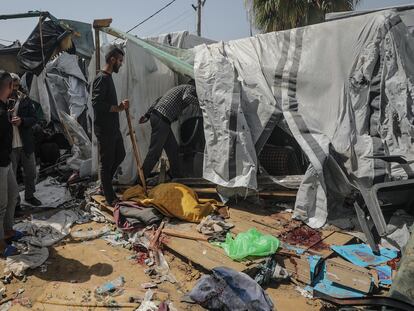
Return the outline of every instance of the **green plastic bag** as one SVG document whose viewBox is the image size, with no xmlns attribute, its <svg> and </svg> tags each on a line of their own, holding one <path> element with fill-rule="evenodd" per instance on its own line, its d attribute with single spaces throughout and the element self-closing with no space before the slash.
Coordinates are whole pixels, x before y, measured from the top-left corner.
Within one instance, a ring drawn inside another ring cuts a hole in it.
<svg viewBox="0 0 414 311">
<path fill-rule="evenodd" d="M 215 243 L 215 245 L 222 247 L 230 258 L 234 260 L 241 260 L 249 256 L 258 256 L 256 257 L 268 256 L 275 253 L 279 246 L 279 241 L 276 237 L 269 235 L 265 235 L 261 233 L 254 228 L 252 228 L 245 232 L 239 233 L 233 240 L 231 233 L 227 233 L 226 237 L 226 241 L 222 243 Z"/>
</svg>

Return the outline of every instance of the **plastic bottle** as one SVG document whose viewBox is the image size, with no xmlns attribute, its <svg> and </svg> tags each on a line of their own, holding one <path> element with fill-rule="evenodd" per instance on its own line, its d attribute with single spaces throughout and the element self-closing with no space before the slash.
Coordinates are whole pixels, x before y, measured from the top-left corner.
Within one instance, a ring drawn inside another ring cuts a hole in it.
<svg viewBox="0 0 414 311">
<path fill-rule="evenodd" d="M 110 292 L 111 292 L 121 287 L 125 284 L 125 280 L 123 276 L 121 276 L 116 279 L 110 282 L 108 282 L 101 286 L 96 289 L 96 293 L 100 295 Z"/>
</svg>

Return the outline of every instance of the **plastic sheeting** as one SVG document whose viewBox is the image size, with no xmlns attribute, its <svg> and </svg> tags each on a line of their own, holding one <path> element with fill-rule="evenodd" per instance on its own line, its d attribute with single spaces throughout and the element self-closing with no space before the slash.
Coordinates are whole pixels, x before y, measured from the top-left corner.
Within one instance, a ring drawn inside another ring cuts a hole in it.
<svg viewBox="0 0 414 311">
<path fill-rule="evenodd" d="M 204 161 L 204 178 L 224 187 L 243 187 L 253 189 L 257 188 L 257 156 L 276 124 L 287 124 L 290 131 L 308 157 L 311 163 L 299 190 L 294 215 L 313 227 L 320 227 L 326 222 L 328 210 L 342 205 L 344 197 L 352 190 L 348 180 L 354 185 L 362 184 L 369 187 L 372 183 L 385 177 L 385 163 L 367 157 L 385 153 L 403 155 L 410 161 L 414 156 L 412 142 L 414 134 L 413 102 L 414 46 L 406 26 L 392 10 L 375 13 L 279 32 L 265 34 L 229 42 L 197 47 L 194 66 L 198 97 L 203 111 L 206 146 Z M 392 166 L 393 177 L 405 177 L 403 171 L 398 166 Z"/>
<path fill-rule="evenodd" d="M 38 75 L 41 73 L 44 67 L 59 47 L 60 43 L 71 33 L 58 23 L 52 20 L 48 20 L 38 24 L 23 45 L 17 57 L 18 60 L 24 69 L 31 71 Z"/>
<path fill-rule="evenodd" d="M 138 144 L 142 159 L 144 159 L 147 153 L 150 141 L 151 127 L 149 123 L 141 124 L 138 123 L 139 118 L 144 115 L 153 102 L 177 84 L 177 75 L 170 69 L 160 61 L 146 51 L 136 43 L 131 40 L 129 40 L 124 43 L 125 56 L 123 65 L 120 69 L 119 73 L 112 75 L 117 92 L 118 102 L 127 97 L 130 101 L 130 113 Z M 130 139 L 127 135 L 129 131 L 126 120 L 125 113 L 120 113 L 120 126 L 126 151 L 126 157 L 116 175 L 115 178 L 119 183 L 126 184 L 130 184 L 135 181 L 137 177 L 136 166 Z M 174 34 L 174 42 L 179 42 L 187 47 L 191 47 L 195 44 L 199 44 L 200 40 L 193 40 L 191 36 L 186 36 L 184 32 Z M 93 172 L 97 172 L 98 159 L 96 138 L 94 136 L 92 153 L 93 157 Z M 95 74 L 95 56 L 93 56 L 89 68 L 89 73 L 90 81 L 93 81 Z M 105 62 L 104 57 L 107 46 L 101 47 L 101 65 Z M 154 42 L 163 43 L 162 35 L 158 41 L 153 37 Z M 89 105 L 88 112 L 92 118 L 93 111 Z M 184 39 L 179 39 L 180 35 Z M 210 40 L 203 41 L 209 43 Z M 172 125 L 174 130 L 176 125 Z"/>
<path fill-rule="evenodd" d="M 87 107 L 88 95 L 88 88 L 87 81 L 78 64 L 78 57 L 64 52 L 47 64 L 45 70 L 42 71 L 38 77 L 34 75 L 30 91 L 30 97 L 41 104 L 44 115 L 47 122 L 54 121 L 60 124 L 60 119 L 58 111 L 63 111 L 73 117 L 78 118 Z"/>
</svg>

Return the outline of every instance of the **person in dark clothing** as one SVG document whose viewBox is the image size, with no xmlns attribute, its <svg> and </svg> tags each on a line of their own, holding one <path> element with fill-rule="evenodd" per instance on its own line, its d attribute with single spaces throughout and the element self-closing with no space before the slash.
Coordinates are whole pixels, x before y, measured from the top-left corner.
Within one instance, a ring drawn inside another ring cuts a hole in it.
<svg viewBox="0 0 414 311">
<path fill-rule="evenodd" d="M 0 70 L 0 256 L 6 257 L 18 253 L 16 248 L 11 245 L 7 245 L 7 240 L 11 238 L 17 238 L 17 232 L 13 230 L 14 214 L 18 192 L 17 184 L 13 172 L 11 165 L 11 160 L 10 155 L 12 151 L 13 130 L 12 125 L 16 120 L 8 109 L 8 98 L 12 90 L 12 78 L 10 74 L 4 70 Z"/>
<path fill-rule="evenodd" d="M 142 167 L 145 178 L 148 178 L 155 165 L 158 161 L 164 148 L 169 160 L 170 166 L 170 175 L 175 178 L 181 177 L 181 173 L 179 161 L 179 150 L 177 142 L 171 128 L 171 123 L 175 122 L 181 114 L 184 109 L 190 104 L 199 105 L 195 86 L 188 84 L 182 84 L 171 89 L 151 106 L 145 115 L 140 119 L 140 123 L 144 123 L 150 120 L 152 130 L 151 135 L 150 146 Z"/>
<path fill-rule="evenodd" d="M 125 158 L 125 150 L 122 137 L 119 126 L 119 112 L 123 111 L 129 108 L 129 100 L 125 99 L 119 105 L 118 103 L 116 91 L 112 77 L 112 73 L 118 73 L 123 61 L 124 52 L 116 46 L 112 46 L 109 51 L 105 56 L 106 62 L 104 69 L 97 75 L 93 83 L 92 98 L 92 104 L 94 112 L 94 131 L 97 138 L 100 158 L 100 169 L 102 189 L 106 200 L 109 205 L 114 205 L 118 199 L 112 185 L 112 180 L 118 167 Z"/>
<path fill-rule="evenodd" d="M 34 103 L 27 95 L 20 91 L 20 77 L 16 74 L 11 74 L 13 79 L 13 90 L 9 100 L 9 108 L 13 110 L 12 115 L 16 117 L 13 126 L 13 138 L 11 159 L 14 175 L 17 176 L 17 170 L 20 162 L 22 165 L 24 174 L 25 194 L 25 201 L 34 206 L 39 206 L 43 203 L 34 196 L 35 190 L 36 170 L 35 147 L 34 142 L 33 127 L 37 122 L 36 113 L 34 107 Z M 20 202 L 20 198 L 18 195 L 18 203 Z"/>
</svg>

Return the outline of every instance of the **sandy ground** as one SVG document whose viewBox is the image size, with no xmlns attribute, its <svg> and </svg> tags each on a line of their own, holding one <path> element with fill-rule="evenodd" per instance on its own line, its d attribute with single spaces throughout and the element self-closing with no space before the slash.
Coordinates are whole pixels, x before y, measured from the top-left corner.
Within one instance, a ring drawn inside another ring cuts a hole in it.
<svg viewBox="0 0 414 311">
<path fill-rule="evenodd" d="M 146 267 L 129 258 L 134 252 L 119 246 L 115 247 L 102 239 L 80 242 L 72 241 L 68 238 L 50 249 L 50 256 L 47 262 L 47 271 L 42 272 L 40 268 L 28 271 L 26 280 L 13 279 L 12 283 L 6 285 L 6 298 L 13 297 L 20 288 L 25 290 L 18 296 L 10 310 L 28 310 L 27 306 L 31 306 L 31 310 L 135 310 L 140 304 L 129 302 L 129 297 L 143 297 L 145 291 L 140 284 L 152 281 L 143 271 Z M 187 291 L 191 289 L 203 272 L 196 269 L 186 262 L 170 253 L 165 253 L 172 272 L 178 281 L 176 284 L 162 283 L 155 289 L 156 297 L 161 300 L 170 299 L 177 310 L 205 310 L 199 306 L 186 303 L 180 303 L 181 296 Z M 279 311 L 288 310 L 321 310 L 322 306 L 319 301 L 307 299 L 294 289 L 294 284 L 275 284 L 266 290 L 272 299 Z M 126 281 L 123 293 L 118 296 L 105 298 L 95 297 L 94 292 L 96 287 L 123 275 Z M 98 228 L 103 225 L 92 223 L 74 226 L 74 230 L 81 228 Z M 4 269 L 4 261 L 0 260 L 1 268 Z"/>
</svg>

